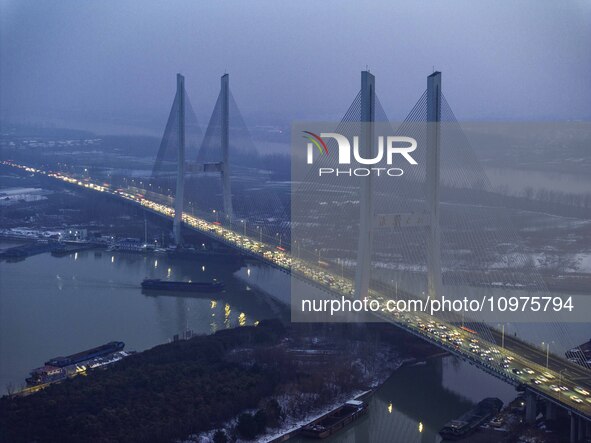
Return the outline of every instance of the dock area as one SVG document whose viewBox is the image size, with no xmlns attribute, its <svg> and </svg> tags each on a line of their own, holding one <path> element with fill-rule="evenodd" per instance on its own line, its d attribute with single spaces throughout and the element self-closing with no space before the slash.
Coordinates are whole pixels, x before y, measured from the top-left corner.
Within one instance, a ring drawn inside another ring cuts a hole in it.
<svg viewBox="0 0 591 443">
<path fill-rule="evenodd" d="M 16 246 L 11 247 L 0 252 L 0 259 L 13 260 L 20 260 L 32 256 L 49 252 L 54 256 L 59 257 L 78 252 L 94 248 L 100 246 L 95 243 L 87 242 L 64 242 L 41 240 L 29 242 Z"/>
</svg>

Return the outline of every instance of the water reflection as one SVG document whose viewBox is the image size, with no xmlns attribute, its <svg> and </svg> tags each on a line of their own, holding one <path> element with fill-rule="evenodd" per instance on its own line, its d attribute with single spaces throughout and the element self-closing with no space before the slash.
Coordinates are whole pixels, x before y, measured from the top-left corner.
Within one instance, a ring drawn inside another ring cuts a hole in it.
<svg viewBox="0 0 591 443">
<path fill-rule="evenodd" d="M 199 334 L 215 332 L 219 329 L 253 324 L 259 320 L 276 316 L 260 293 L 246 289 L 245 283 L 234 277 L 238 266 L 222 263 L 198 263 L 188 260 L 173 260 L 165 256 L 151 257 L 121 253 L 97 254 L 93 251 L 83 251 L 59 258 L 44 253 L 16 263 L 0 262 L 0 391 L 10 382 L 20 384 L 32 368 L 38 366 L 50 357 L 72 353 L 113 340 L 124 340 L 128 349 L 142 350 L 167 341 L 175 335 L 190 329 Z M 176 280 L 210 281 L 215 278 L 225 283 L 225 291 L 214 294 L 205 294 L 201 297 L 181 296 L 177 294 L 142 294 L 139 285 L 144 278 L 172 278 Z"/>
<path fill-rule="evenodd" d="M 505 403 L 516 395 L 513 388 L 452 357 L 446 357 L 429 361 L 425 364 L 402 368 L 380 387 L 369 400 L 368 414 L 344 430 L 325 440 L 331 443 L 391 442 L 396 443 L 430 442 L 434 443 L 442 441 L 437 431 L 448 421 L 461 415 L 478 401 L 487 396 L 499 396 Z M 306 439 L 295 439 L 294 443 L 306 443 Z"/>
</svg>

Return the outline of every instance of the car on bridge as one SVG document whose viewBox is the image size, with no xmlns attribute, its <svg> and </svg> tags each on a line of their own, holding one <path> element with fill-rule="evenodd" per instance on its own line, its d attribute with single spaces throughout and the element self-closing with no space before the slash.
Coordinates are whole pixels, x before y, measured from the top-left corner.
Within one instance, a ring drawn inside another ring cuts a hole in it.
<svg viewBox="0 0 591 443">
<path fill-rule="evenodd" d="M 588 391 L 581 387 L 578 386 L 574 388 L 574 391 L 584 396 L 588 396 L 590 395 Z"/>
</svg>

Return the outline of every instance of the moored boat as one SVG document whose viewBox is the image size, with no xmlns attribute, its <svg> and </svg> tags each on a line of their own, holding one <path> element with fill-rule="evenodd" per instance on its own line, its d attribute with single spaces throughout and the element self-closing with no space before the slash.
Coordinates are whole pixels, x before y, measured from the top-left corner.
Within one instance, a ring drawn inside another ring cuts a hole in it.
<svg viewBox="0 0 591 443">
<path fill-rule="evenodd" d="M 350 423 L 363 415 L 367 412 L 368 403 L 358 400 L 349 400 L 340 407 L 302 427 L 301 432 L 302 435 L 309 438 L 322 439 L 329 437 L 343 428 Z"/>
<path fill-rule="evenodd" d="M 106 344 L 64 357 L 55 357 L 45 362 L 43 366 L 32 370 L 26 380 L 28 387 L 43 386 L 61 381 L 93 369 L 104 368 L 132 354 L 134 352 L 123 351 L 125 344 L 119 341 L 114 341 Z"/>
<path fill-rule="evenodd" d="M 473 408 L 458 418 L 450 421 L 438 433 L 446 440 L 456 440 L 461 439 L 474 432 L 477 428 L 496 415 L 501 410 L 503 403 L 499 398 L 486 398 L 481 401 Z"/>
<path fill-rule="evenodd" d="M 222 290 L 224 286 L 222 282 L 215 281 L 209 282 L 191 282 L 175 281 L 156 279 L 145 279 L 141 285 L 144 290 L 178 291 L 187 292 L 216 292 Z"/>
</svg>

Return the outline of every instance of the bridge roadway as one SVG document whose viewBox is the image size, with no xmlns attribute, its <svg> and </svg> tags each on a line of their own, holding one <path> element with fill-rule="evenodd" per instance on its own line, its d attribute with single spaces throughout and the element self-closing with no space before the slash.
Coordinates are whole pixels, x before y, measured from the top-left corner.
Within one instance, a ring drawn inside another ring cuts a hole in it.
<svg viewBox="0 0 591 443">
<path fill-rule="evenodd" d="M 404 313 L 383 311 L 375 313 L 384 320 L 393 323 L 407 331 L 475 365 L 486 372 L 514 386 L 520 386 L 586 420 L 591 422 L 591 371 L 554 355 L 549 354 L 546 368 L 547 351 L 509 336 L 504 336 L 504 348 L 495 344 L 502 342 L 501 333 L 491 327 L 495 343 L 487 341 L 470 330 L 442 320 L 423 312 Z M 354 284 L 350 279 L 341 277 L 308 262 L 291 256 L 288 252 L 238 233 L 221 225 L 184 213 L 183 220 L 186 226 L 283 271 L 289 273 L 333 295 L 353 298 Z M 122 190 L 112 190 L 108 186 L 94 183 L 89 179 L 79 179 L 60 173 L 47 172 L 34 168 L 3 161 L 1 163 L 95 191 L 109 194 L 139 206 L 153 213 L 172 219 L 174 215 L 173 208 Z M 368 298 L 378 300 L 383 303 L 390 298 L 371 289 Z"/>
</svg>

